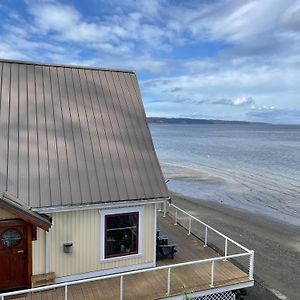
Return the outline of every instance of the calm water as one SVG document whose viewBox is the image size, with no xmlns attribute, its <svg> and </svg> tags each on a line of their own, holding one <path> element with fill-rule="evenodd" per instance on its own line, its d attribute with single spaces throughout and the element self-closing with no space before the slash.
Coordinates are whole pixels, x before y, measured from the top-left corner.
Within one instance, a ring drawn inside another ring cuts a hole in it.
<svg viewBox="0 0 300 300">
<path fill-rule="evenodd" d="M 248 209 L 255 212 L 269 215 L 287 222 L 300 225 L 300 126 L 245 125 L 166 125 L 151 124 L 150 128 L 157 153 L 166 177 L 171 179 L 169 183 L 169 188 L 177 192 L 191 196 L 211 201 L 215 201 L 243 209 Z"/>
</svg>

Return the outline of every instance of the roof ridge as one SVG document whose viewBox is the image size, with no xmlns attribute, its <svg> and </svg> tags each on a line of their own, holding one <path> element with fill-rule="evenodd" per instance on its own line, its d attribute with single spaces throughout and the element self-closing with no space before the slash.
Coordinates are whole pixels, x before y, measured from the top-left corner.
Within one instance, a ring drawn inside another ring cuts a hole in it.
<svg viewBox="0 0 300 300">
<path fill-rule="evenodd" d="M 75 69 L 97 70 L 106 71 L 118 72 L 125 73 L 131 73 L 135 74 L 135 71 L 131 70 L 121 69 L 108 68 L 100 67 L 88 66 L 78 65 L 66 64 L 52 63 L 42 62 L 26 61 L 20 60 L 6 59 L 0 58 L 0 62 L 7 63 L 24 64 L 29 65 L 42 66 L 55 67 L 59 67 Z"/>
</svg>

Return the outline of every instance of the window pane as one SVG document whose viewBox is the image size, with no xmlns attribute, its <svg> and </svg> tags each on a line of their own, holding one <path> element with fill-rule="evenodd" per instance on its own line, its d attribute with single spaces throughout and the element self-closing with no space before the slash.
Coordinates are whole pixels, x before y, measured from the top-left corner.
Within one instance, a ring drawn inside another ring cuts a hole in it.
<svg viewBox="0 0 300 300">
<path fill-rule="evenodd" d="M 138 211 L 133 213 L 127 213 L 115 215 L 110 215 L 106 216 L 106 243 L 105 256 L 106 258 L 110 257 L 121 256 L 131 254 L 138 253 Z"/>
</svg>

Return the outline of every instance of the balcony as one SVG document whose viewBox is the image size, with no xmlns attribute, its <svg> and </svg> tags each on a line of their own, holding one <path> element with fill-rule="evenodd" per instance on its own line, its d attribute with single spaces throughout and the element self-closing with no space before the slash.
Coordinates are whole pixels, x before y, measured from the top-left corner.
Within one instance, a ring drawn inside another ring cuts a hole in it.
<svg viewBox="0 0 300 300">
<path fill-rule="evenodd" d="M 174 259 L 166 259 L 158 261 L 157 267 L 87 279 L 9 293 L 0 294 L 0 300 L 9 299 L 91 299 L 162 299 L 166 298 L 175 299 L 187 299 L 183 297 L 199 297 L 216 293 L 225 292 L 253 286 L 253 275 L 254 253 L 178 207 L 172 204 L 165 203 L 157 214 L 157 226 L 161 233 L 168 236 L 169 243 L 176 244 L 177 253 L 175 253 Z"/>
</svg>

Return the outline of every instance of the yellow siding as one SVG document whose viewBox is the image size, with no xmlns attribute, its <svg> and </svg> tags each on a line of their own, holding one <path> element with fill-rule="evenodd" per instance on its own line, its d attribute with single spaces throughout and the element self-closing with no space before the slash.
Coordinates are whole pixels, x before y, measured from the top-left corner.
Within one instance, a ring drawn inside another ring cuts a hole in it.
<svg viewBox="0 0 300 300">
<path fill-rule="evenodd" d="M 0 220 L 2 220 L 16 218 L 16 216 L 2 209 L 0 209 Z"/>
<path fill-rule="evenodd" d="M 142 232 L 142 255 L 134 258 L 125 258 L 115 261 L 100 263 L 100 249 L 101 245 L 100 232 L 100 215 L 98 209 L 56 213 L 52 214 L 53 226 L 49 233 L 49 272 L 55 272 L 57 277 L 72 275 L 115 268 L 135 265 L 137 264 L 150 263 L 154 261 L 154 205 L 145 205 L 143 211 L 141 228 Z M 45 240 L 43 232 L 39 232 L 38 241 L 34 242 L 33 270 L 34 274 L 45 273 Z M 67 242 L 73 242 L 73 253 L 67 254 L 63 252 L 63 244 Z"/>
<path fill-rule="evenodd" d="M 32 248 L 33 274 L 39 274 L 46 273 L 45 264 L 45 231 L 39 228 L 37 228 L 37 240 L 32 242 Z"/>
</svg>

